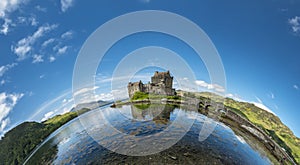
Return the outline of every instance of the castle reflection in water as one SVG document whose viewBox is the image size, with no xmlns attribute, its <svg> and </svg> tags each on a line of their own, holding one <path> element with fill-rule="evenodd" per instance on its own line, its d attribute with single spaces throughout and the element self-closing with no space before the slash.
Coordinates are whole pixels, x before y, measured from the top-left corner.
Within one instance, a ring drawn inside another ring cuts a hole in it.
<svg viewBox="0 0 300 165">
<path fill-rule="evenodd" d="M 135 105 L 131 105 L 131 113 L 134 120 L 143 121 L 147 121 L 151 120 L 155 122 L 157 124 L 167 124 L 170 120 L 170 116 L 171 112 L 175 109 L 175 106 L 171 105 L 164 105 L 166 106 L 151 104 L 133 104 Z"/>
</svg>

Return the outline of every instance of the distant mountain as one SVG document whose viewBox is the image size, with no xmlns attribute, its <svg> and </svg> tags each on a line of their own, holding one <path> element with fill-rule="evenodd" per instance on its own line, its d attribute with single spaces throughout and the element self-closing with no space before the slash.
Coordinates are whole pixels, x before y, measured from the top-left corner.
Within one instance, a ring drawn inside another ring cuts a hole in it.
<svg viewBox="0 0 300 165">
<path fill-rule="evenodd" d="M 80 110 L 84 108 L 93 109 L 97 108 L 101 106 L 107 105 L 112 103 L 111 101 L 107 101 L 97 100 L 99 101 L 95 101 L 86 103 L 79 104 L 75 106 L 75 107 L 71 109 L 71 112 Z"/>
</svg>

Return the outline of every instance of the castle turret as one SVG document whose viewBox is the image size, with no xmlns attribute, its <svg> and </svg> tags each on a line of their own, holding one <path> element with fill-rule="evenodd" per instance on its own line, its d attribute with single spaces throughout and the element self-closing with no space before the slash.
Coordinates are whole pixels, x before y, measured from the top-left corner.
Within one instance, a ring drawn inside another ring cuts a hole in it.
<svg viewBox="0 0 300 165">
<path fill-rule="evenodd" d="M 165 72 L 160 72 L 156 71 L 154 75 L 154 76 L 151 77 L 151 80 L 153 84 L 157 84 L 162 83 L 164 84 L 166 88 L 172 88 L 173 78 L 170 74 L 170 72 L 169 71 Z"/>
</svg>

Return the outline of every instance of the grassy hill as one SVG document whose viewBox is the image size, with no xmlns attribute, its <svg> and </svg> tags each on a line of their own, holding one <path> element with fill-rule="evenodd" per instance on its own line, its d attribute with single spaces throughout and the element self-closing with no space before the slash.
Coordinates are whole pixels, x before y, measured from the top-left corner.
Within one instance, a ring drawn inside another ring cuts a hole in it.
<svg viewBox="0 0 300 165">
<path fill-rule="evenodd" d="M 53 132 L 61 126 L 79 115 L 83 113 L 88 111 L 90 109 L 83 109 L 77 112 L 69 112 L 62 115 L 58 115 L 43 122 L 44 123 L 32 122 L 25 122 L 17 126 L 5 134 L 3 138 L 0 141 L 0 164 L 22 164 L 25 160 L 28 155 L 33 151 L 38 144 L 39 144 Z"/>
<path fill-rule="evenodd" d="M 294 135 L 292 131 L 285 125 L 284 125 L 278 117 L 271 113 L 267 112 L 267 111 L 257 107 L 253 104 L 244 102 L 239 102 L 229 98 L 226 98 L 225 101 L 224 105 L 229 108 L 237 110 L 245 116 L 247 117 L 247 119 L 257 126 L 261 128 L 263 130 L 277 142 L 281 147 L 285 149 L 288 154 L 293 156 L 299 165 L 300 163 L 300 139 Z"/>
<path fill-rule="evenodd" d="M 291 156 L 295 159 L 298 164 L 300 164 L 300 139 L 294 135 L 292 131 L 285 125 L 281 121 L 278 117 L 271 113 L 258 107 L 251 103 L 245 102 L 241 102 L 234 100 L 230 98 L 225 98 L 221 96 L 212 93 L 206 92 L 199 93 L 195 93 L 195 97 L 209 98 L 217 102 L 223 102 L 225 107 L 231 110 L 247 119 L 252 123 L 259 127 L 264 131 L 278 144 Z"/>
</svg>

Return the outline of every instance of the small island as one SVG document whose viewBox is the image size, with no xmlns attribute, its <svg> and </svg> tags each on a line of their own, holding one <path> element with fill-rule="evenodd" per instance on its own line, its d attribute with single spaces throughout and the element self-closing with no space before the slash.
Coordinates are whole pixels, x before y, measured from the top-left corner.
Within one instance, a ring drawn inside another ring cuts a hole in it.
<svg viewBox="0 0 300 165">
<path fill-rule="evenodd" d="M 133 82 L 135 83 L 129 82 L 128 85 L 128 93 L 130 98 L 132 98 L 134 96 L 135 92 L 141 92 L 149 94 L 164 95 L 168 96 L 172 96 L 176 95 L 175 89 L 173 87 L 172 89 L 173 81 L 173 77 L 171 76 L 169 71 L 165 72 L 159 72 L 157 70 L 151 78 L 151 82 L 150 82 L 147 84 L 143 84 L 141 80 L 138 82 Z"/>
<path fill-rule="evenodd" d="M 170 73 L 170 71 L 162 72 L 155 71 L 154 75 L 151 77 L 151 81 L 146 84 L 144 84 L 141 80 L 137 82 L 129 82 L 127 86 L 128 91 L 129 99 L 128 101 L 122 101 L 124 102 L 119 101 L 115 102 L 111 107 L 114 107 L 126 104 L 137 103 L 160 103 L 165 101 L 167 103 L 174 103 L 179 104 L 184 102 L 181 102 L 181 98 L 173 87 L 173 78 Z"/>
</svg>

